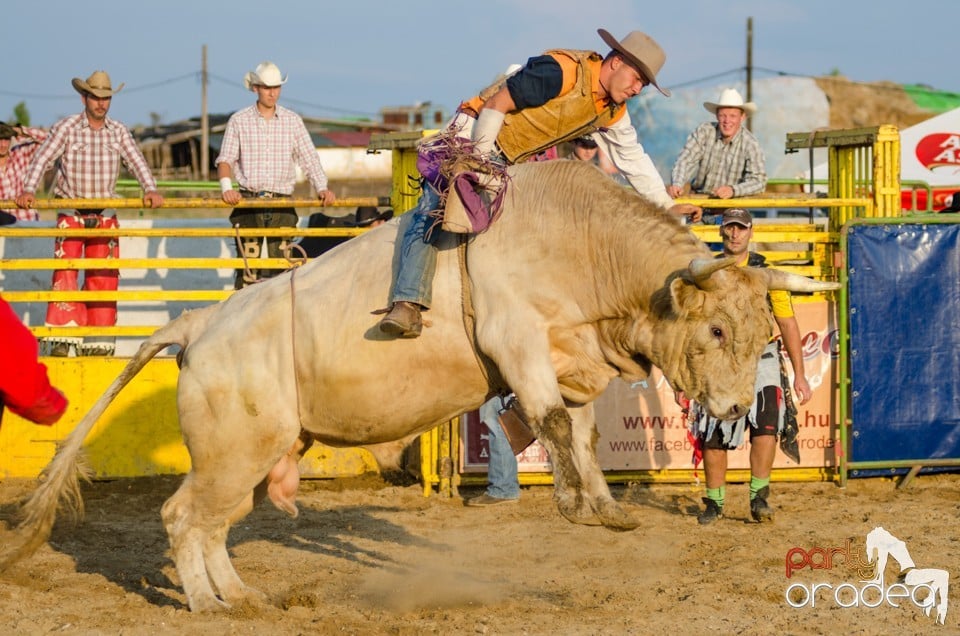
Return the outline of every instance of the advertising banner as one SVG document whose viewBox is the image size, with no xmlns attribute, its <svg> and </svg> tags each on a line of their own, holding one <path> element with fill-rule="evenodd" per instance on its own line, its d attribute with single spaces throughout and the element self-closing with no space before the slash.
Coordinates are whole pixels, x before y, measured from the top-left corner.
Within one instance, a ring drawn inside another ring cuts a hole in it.
<svg viewBox="0 0 960 636">
<path fill-rule="evenodd" d="M 597 447 L 598 460 L 603 471 L 692 469 L 692 444 L 688 438 L 685 418 L 674 397 L 674 391 L 657 368 L 645 382 L 630 385 L 616 378 L 594 404 L 600 438 Z M 836 318 L 833 303 L 821 302 L 794 302 L 801 333 L 805 372 L 814 396 L 806 405 L 798 405 L 799 444 L 802 467 L 832 467 L 836 465 L 835 442 L 837 435 L 835 420 L 836 406 L 835 383 L 837 348 Z M 475 411 L 462 417 L 462 472 L 485 472 L 488 454 L 486 442 L 487 431 Z M 521 471 L 549 471 L 549 456 L 538 442 L 518 456 Z M 749 468 L 749 440 L 744 446 L 729 452 L 729 469 Z M 778 450 L 774 468 L 798 467 Z"/>
</svg>

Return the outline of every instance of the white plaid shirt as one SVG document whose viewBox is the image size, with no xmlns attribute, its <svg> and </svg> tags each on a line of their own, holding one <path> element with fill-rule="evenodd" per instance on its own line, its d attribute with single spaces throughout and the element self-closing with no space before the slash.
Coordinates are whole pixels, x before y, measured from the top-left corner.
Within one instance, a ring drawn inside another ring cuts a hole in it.
<svg viewBox="0 0 960 636">
<path fill-rule="evenodd" d="M 286 195 L 293 194 L 296 178 L 295 163 L 301 167 L 317 192 L 326 190 L 328 182 L 315 147 L 300 116 L 277 104 L 275 116 L 269 119 L 262 117 L 255 104 L 233 114 L 228 121 L 219 155 L 215 164 L 226 162 L 230 165 L 234 177 L 241 188 L 255 192 L 264 191 Z"/>
<path fill-rule="evenodd" d="M 59 120 L 52 128 L 49 135 L 41 145 L 29 169 L 23 185 L 23 192 L 35 193 L 45 172 L 57 162 L 56 179 L 53 192 L 56 196 L 66 198 L 116 198 L 115 186 L 119 173 L 121 160 L 137 180 L 145 192 L 156 191 L 157 187 L 148 165 L 132 136 L 125 126 L 109 117 L 105 119 L 103 127 L 98 130 L 91 129 L 85 112 Z"/>
<path fill-rule="evenodd" d="M 712 193 L 718 186 L 733 186 L 734 196 L 744 196 L 762 192 L 766 186 L 766 178 L 764 156 L 759 142 L 751 132 L 742 127 L 729 142 L 724 142 L 716 122 L 707 122 L 702 124 L 690 134 L 683 149 L 677 159 L 672 172 L 672 185 L 681 186 L 692 181 L 691 188 L 694 193 Z"/>
<path fill-rule="evenodd" d="M 8 158 L 6 163 L 0 171 L 0 199 L 11 200 L 17 197 L 21 192 L 22 185 L 29 166 L 42 141 L 47 137 L 48 132 L 37 128 L 25 128 L 24 131 L 27 136 L 19 136 L 12 139 Z M 39 220 L 39 213 L 33 209 L 4 210 L 22 220 Z"/>
</svg>

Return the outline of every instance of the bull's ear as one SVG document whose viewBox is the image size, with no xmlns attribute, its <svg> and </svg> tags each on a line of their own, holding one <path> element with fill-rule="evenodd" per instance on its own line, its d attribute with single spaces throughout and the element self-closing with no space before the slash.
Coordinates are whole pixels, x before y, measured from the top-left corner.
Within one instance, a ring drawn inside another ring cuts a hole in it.
<svg viewBox="0 0 960 636">
<path fill-rule="evenodd" d="M 670 290 L 671 302 L 673 310 L 678 315 L 695 311 L 702 307 L 704 300 L 704 295 L 698 287 L 682 277 L 677 277 L 670 284 Z"/>
</svg>

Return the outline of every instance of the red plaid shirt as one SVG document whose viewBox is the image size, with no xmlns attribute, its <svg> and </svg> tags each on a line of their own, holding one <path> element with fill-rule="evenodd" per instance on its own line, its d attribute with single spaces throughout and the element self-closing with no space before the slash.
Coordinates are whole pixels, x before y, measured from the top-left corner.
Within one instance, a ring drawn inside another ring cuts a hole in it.
<svg viewBox="0 0 960 636">
<path fill-rule="evenodd" d="M 41 129 L 33 128 L 23 128 L 27 136 L 20 136 L 11 140 L 11 147 L 6 164 L 0 171 L 0 199 L 11 200 L 18 196 L 21 192 L 21 188 L 30 163 L 43 140 L 47 137 L 47 132 Z M 35 209 L 4 210 L 21 220 L 39 220 L 39 214 Z"/>
<path fill-rule="evenodd" d="M 260 115 L 255 104 L 233 114 L 227 124 L 217 164 L 225 162 L 230 165 L 235 179 L 242 188 L 253 191 L 266 191 L 287 195 L 293 194 L 296 178 L 295 163 L 302 168 L 317 192 L 327 189 L 328 182 L 317 152 L 302 120 L 299 115 L 278 105 L 274 117 L 267 119 Z"/>
<path fill-rule="evenodd" d="M 115 186 L 119 173 L 121 161 L 139 182 L 145 192 L 157 191 L 156 183 L 150 172 L 147 162 L 127 128 L 117 121 L 106 117 L 103 127 L 97 130 L 91 128 L 84 112 L 61 120 L 55 124 L 37 152 L 24 180 L 23 192 L 35 193 L 40 184 L 43 174 L 57 162 L 56 179 L 53 192 L 56 196 L 66 198 L 115 198 Z"/>
</svg>

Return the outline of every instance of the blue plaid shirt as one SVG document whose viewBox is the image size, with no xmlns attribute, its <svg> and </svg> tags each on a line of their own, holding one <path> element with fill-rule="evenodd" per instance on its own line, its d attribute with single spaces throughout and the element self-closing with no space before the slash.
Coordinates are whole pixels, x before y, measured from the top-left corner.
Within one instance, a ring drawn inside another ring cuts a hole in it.
<svg viewBox="0 0 960 636">
<path fill-rule="evenodd" d="M 733 187 L 735 197 L 761 193 L 766 186 L 765 160 L 760 144 L 750 131 L 742 127 L 728 144 L 724 142 L 716 122 L 706 122 L 697 127 L 689 136 L 683 149 L 677 159 L 672 172 L 672 184 L 680 187 L 690 182 L 692 192 L 709 194 L 718 187 L 725 185 Z"/>
</svg>

